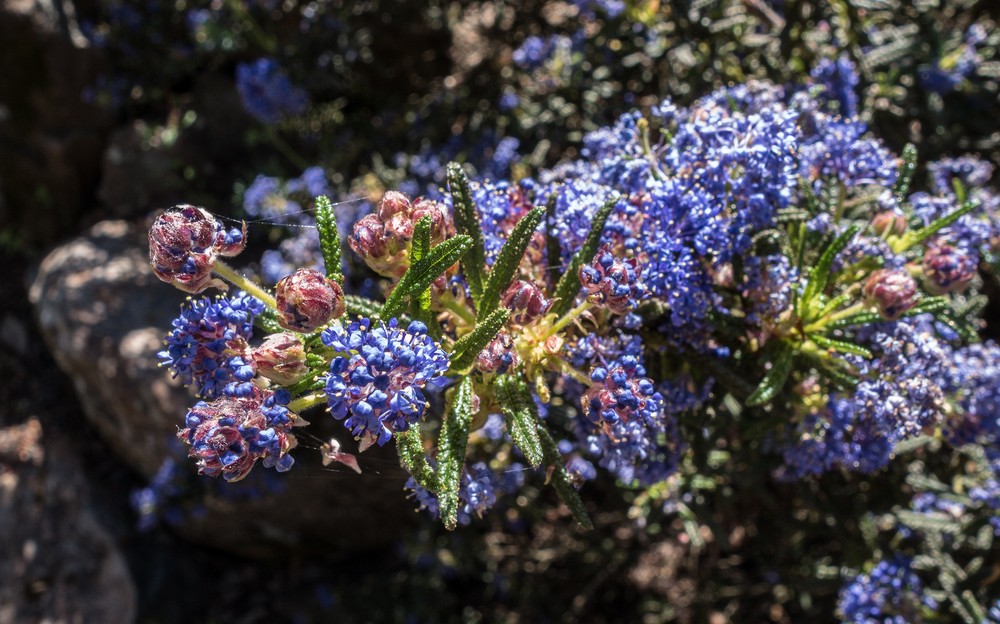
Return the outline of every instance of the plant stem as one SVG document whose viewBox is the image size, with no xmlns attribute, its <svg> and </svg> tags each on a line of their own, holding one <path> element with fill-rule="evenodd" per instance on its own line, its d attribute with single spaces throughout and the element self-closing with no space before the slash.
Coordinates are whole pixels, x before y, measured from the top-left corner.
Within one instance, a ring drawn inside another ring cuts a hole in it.
<svg viewBox="0 0 1000 624">
<path fill-rule="evenodd" d="M 322 393 L 314 393 L 316 394 L 305 395 L 290 402 L 287 407 L 292 412 L 298 413 L 314 406 L 326 403 L 326 396 Z"/>
<path fill-rule="evenodd" d="M 581 315 L 592 307 L 592 304 L 586 300 L 585 301 L 567 313 L 564 317 L 554 324 L 548 333 L 549 336 L 554 335 L 566 327 Z"/>
<path fill-rule="evenodd" d="M 809 333 L 819 330 L 834 322 L 851 316 L 867 309 L 868 305 L 863 302 L 859 302 L 840 311 L 820 319 L 804 328 L 805 333 Z"/>
<path fill-rule="evenodd" d="M 218 275 L 244 291 L 260 300 L 267 306 L 274 310 L 277 309 L 276 301 L 273 296 L 256 283 L 240 274 L 232 268 L 220 260 L 216 259 L 212 270 Z"/>
</svg>

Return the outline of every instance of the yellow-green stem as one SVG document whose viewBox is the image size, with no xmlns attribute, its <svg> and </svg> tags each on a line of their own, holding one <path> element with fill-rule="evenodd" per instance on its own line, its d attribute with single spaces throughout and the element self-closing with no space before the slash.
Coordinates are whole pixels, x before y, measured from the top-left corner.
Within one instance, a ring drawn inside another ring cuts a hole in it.
<svg viewBox="0 0 1000 624">
<path fill-rule="evenodd" d="M 592 304 L 586 300 L 585 301 L 567 313 L 564 317 L 554 324 L 548 333 L 549 336 L 555 335 L 566 327 L 581 315 L 592 307 Z"/>
<path fill-rule="evenodd" d="M 295 413 L 301 412 L 312 407 L 326 403 L 326 395 L 322 393 L 313 393 L 315 394 L 305 395 L 290 402 L 287 407 L 291 411 Z"/>
<path fill-rule="evenodd" d="M 275 298 L 258 284 L 240 274 L 232 268 L 220 260 L 216 260 L 213 267 L 213 271 L 218 275 L 244 291 L 260 300 L 267 306 L 275 310 L 277 309 Z"/>
</svg>

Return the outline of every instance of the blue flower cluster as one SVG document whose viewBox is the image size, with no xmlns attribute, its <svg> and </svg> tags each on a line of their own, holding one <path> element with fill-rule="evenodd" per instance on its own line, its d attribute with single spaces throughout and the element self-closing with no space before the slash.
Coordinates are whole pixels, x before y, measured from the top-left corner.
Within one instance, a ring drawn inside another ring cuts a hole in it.
<svg viewBox="0 0 1000 624">
<path fill-rule="evenodd" d="M 190 299 L 182 306 L 180 316 L 172 322 L 173 329 L 166 337 L 165 349 L 157 355 L 185 385 L 194 385 L 199 396 L 210 399 L 219 397 L 227 386 L 235 392 L 244 391 L 255 374 L 251 359 L 246 355 L 247 341 L 252 338 L 254 319 L 262 313 L 264 306 L 259 300 L 241 291 L 232 297 Z"/>
<path fill-rule="evenodd" d="M 243 194 L 243 211 L 249 216 L 265 220 L 275 224 L 292 224 L 309 225 L 310 215 L 294 197 L 299 196 L 310 199 L 325 195 L 330 195 L 331 191 L 324 169 L 318 166 L 308 168 L 298 177 L 283 182 L 280 178 L 259 174 Z"/>
<path fill-rule="evenodd" d="M 361 451 L 375 443 L 383 445 L 397 432 L 405 431 L 420 419 L 426 409 L 426 399 L 421 389 L 428 385 L 442 387 L 449 381 L 442 375 L 449 367 L 449 356 L 427 334 L 426 326 L 415 320 L 405 330 L 399 328 L 397 319 L 391 319 L 388 324 L 374 323 L 368 319 L 362 319 L 345 326 L 337 324 L 322 333 L 322 342 L 342 354 L 332 360 L 325 386 L 330 413 L 338 420 L 346 419 L 344 424 L 360 442 Z"/>
<path fill-rule="evenodd" d="M 516 461 L 500 474 L 492 470 L 483 462 L 463 465 L 460 481 L 458 522 L 461 526 L 470 524 L 474 517 L 480 518 L 489 510 L 495 506 L 499 497 L 518 491 L 524 484 L 524 467 Z M 416 501 L 419 509 L 423 510 L 436 519 L 440 516 L 439 502 L 437 497 L 410 478 L 403 487 L 410 492 L 410 497 Z"/>
<path fill-rule="evenodd" d="M 308 97 L 304 90 L 294 85 L 275 59 L 269 58 L 261 58 L 253 62 L 238 64 L 236 71 L 236 84 L 238 93 L 243 104 L 248 113 L 261 122 L 268 125 L 274 124 L 288 116 L 302 113 L 308 105 Z"/>
<path fill-rule="evenodd" d="M 838 607 L 843 621 L 859 624 L 909 624 L 920 620 L 921 610 L 925 607 L 932 609 L 936 607 L 936 601 L 923 594 L 923 584 L 911 567 L 912 560 L 899 554 L 881 561 L 867 574 L 859 575 L 841 591 Z"/>
</svg>

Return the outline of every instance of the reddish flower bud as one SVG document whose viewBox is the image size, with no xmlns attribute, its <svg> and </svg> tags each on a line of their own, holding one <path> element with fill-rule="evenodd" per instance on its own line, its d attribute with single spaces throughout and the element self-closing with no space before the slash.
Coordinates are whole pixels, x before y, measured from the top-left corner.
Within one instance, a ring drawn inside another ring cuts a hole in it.
<svg viewBox="0 0 1000 624">
<path fill-rule="evenodd" d="M 870 275 L 863 289 L 864 297 L 869 304 L 877 307 L 882 317 L 888 320 L 895 320 L 915 305 L 919 297 L 917 282 L 904 270 L 880 269 Z"/>
<path fill-rule="evenodd" d="M 923 271 L 925 279 L 924 283 L 928 290 L 937 295 L 953 292 L 959 292 L 965 289 L 976 275 L 977 271 L 977 262 L 973 255 L 967 251 L 947 244 L 929 246 L 923 257 Z"/>
<path fill-rule="evenodd" d="M 245 239 L 245 223 L 242 231 L 238 229 L 226 230 L 207 210 L 189 205 L 179 205 L 157 217 L 149 232 L 150 263 L 155 275 L 160 279 L 190 293 L 198 293 L 211 286 L 224 287 L 221 281 L 212 277 L 212 270 L 216 255 L 234 255 L 242 250 Z"/>
<path fill-rule="evenodd" d="M 376 211 L 355 223 L 353 236 L 349 240 L 350 248 L 363 259 L 370 268 L 382 275 L 395 278 L 402 277 L 409 265 L 409 252 L 416 223 L 427 215 L 431 220 L 430 236 L 432 245 L 439 244 L 456 233 L 448 208 L 442 203 L 421 199 L 413 203 L 401 193 L 390 191 L 383 196 Z"/>
<path fill-rule="evenodd" d="M 281 333 L 268 336 L 260 346 L 250 353 L 259 374 L 279 384 L 289 386 L 295 384 L 307 375 L 309 370 L 306 364 L 306 356 L 303 343 L 298 337 L 290 333 Z"/>
<path fill-rule="evenodd" d="M 873 230 L 878 236 L 882 236 L 890 234 L 898 236 L 904 234 L 908 228 L 908 223 L 906 217 L 899 213 L 891 211 L 885 211 L 878 214 L 873 218 L 872 223 Z"/>
<path fill-rule="evenodd" d="M 500 331 L 496 337 L 480 352 L 476 359 L 475 366 L 479 372 L 505 374 L 517 366 L 520 360 L 514 347 L 514 340 L 506 331 Z"/>
<path fill-rule="evenodd" d="M 502 304 L 511 311 L 511 321 L 520 324 L 526 324 L 544 314 L 549 306 L 549 302 L 539 288 L 533 283 L 523 280 L 514 280 L 502 297 Z"/>
<path fill-rule="evenodd" d="M 320 327 L 332 319 L 338 318 L 345 313 L 345 305 L 343 291 L 337 283 L 328 279 L 321 273 L 312 269 L 299 269 L 292 274 L 281 279 L 276 286 L 276 299 L 279 323 L 283 328 L 299 332 L 310 332 Z"/>
</svg>

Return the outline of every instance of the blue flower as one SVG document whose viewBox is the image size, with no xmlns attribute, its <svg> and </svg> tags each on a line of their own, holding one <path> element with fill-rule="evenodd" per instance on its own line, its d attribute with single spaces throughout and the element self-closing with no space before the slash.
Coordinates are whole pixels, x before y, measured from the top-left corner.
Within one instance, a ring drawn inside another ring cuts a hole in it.
<svg viewBox="0 0 1000 624">
<path fill-rule="evenodd" d="M 859 624 L 908 624 L 915 621 L 922 607 L 935 608 L 937 603 L 931 598 L 924 595 L 922 583 L 911 567 L 912 559 L 898 554 L 889 559 L 881 561 L 867 574 L 859 575 L 841 591 L 838 604 L 838 608 L 844 621 Z"/>
<path fill-rule="evenodd" d="M 253 369 L 242 356 L 253 333 L 253 320 L 263 312 L 263 303 L 242 291 L 231 297 L 189 299 L 182 307 L 180 316 L 172 322 L 173 329 L 166 337 L 166 348 L 157 355 L 185 385 L 194 385 L 199 396 L 211 399 L 219 396 L 229 383 L 242 387 L 254 377 Z"/>
<path fill-rule="evenodd" d="M 360 442 L 361 451 L 375 443 L 383 445 L 397 432 L 405 431 L 422 417 L 427 403 L 421 390 L 428 384 L 442 388 L 448 381 L 442 374 L 449 368 L 449 357 L 427 334 L 426 326 L 414 320 L 405 330 L 399 328 L 397 319 L 391 319 L 387 325 L 362 319 L 345 326 L 338 324 L 322 332 L 322 342 L 342 354 L 332 360 L 325 387 L 331 413 L 337 420 L 345 420 L 345 425 Z"/>
<path fill-rule="evenodd" d="M 281 70 L 276 60 L 269 58 L 263 58 L 251 63 L 240 63 L 236 70 L 236 84 L 238 93 L 247 112 L 264 124 L 274 124 L 287 116 L 302 113 L 308 105 L 308 99 L 305 91 L 293 85 L 285 72 Z"/>
</svg>

